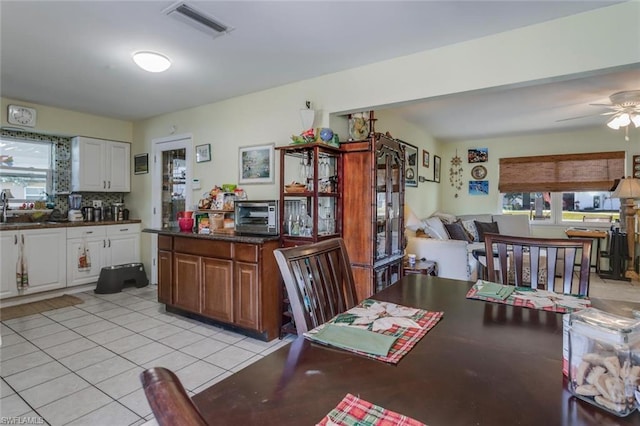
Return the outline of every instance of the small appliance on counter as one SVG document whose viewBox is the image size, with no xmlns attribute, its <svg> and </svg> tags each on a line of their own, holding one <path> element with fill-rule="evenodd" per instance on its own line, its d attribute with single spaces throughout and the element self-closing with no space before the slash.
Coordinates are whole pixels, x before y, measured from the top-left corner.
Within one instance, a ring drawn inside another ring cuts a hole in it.
<svg viewBox="0 0 640 426">
<path fill-rule="evenodd" d="M 83 214 L 81 209 L 82 207 L 82 194 L 70 194 L 68 199 L 69 203 L 68 220 L 74 222 L 80 222 L 84 220 Z"/>
<path fill-rule="evenodd" d="M 241 234 L 275 235 L 279 235 L 278 205 L 278 201 L 271 200 L 265 201 L 236 201 L 234 206 L 235 210 L 234 219 L 235 217 L 235 232 Z"/>
<path fill-rule="evenodd" d="M 94 207 L 90 207 L 86 206 L 88 207 L 82 207 L 81 209 L 83 216 L 83 220 L 86 222 L 93 222 L 94 220 Z"/>
<path fill-rule="evenodd" d="M 117 221 L 123 221 L 124 219 L 124 203 L 122 202 L 116 202 L 118 203 L 113 203 L 111 204 L 112 210 L 112 220 Z"/>
</svg>

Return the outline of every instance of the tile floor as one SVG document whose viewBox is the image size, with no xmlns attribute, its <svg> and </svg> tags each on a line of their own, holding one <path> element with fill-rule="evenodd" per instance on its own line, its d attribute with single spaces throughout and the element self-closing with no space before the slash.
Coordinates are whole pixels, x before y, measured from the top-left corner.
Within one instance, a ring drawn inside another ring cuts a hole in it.
<svg viewBox="0 0 640 426">
<path fill-rule="evenodd" d="M 156 287 L 126 288 L 121 294 L 97 295 L 91 291 L 75 294 L 85 300 L 82 304 L 6 321 L 0 323 L 1 342 L 0 351 L 0 419 L 19 417 L 23 423 L 29 419 L 34 425 L 42 419 L 49 425 L 96 425 L 115 426 L 156 424 L 140 384 L 139 373 L 151 366 L 164 366 L 176 373 L 191 396 L 227 377 L 271 352 L 289 343 L 293 338 L 264 342 L 165 312 L 163 305 L 156 302 Z"/>
</svg>

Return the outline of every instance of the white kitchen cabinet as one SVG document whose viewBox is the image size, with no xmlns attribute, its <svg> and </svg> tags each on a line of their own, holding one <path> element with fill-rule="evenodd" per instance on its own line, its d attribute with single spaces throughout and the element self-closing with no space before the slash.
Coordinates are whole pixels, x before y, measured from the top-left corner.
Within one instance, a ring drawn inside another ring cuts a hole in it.
<svg viewBox="0 0 640 426">
<path fill-rule="evenodd" d="M 106 233 L 108 245 L 107 256 L 107 266 L 127 263 L 140 262 L 140 224 L 124 224 L 120 225 L 112 225 L 106 226 Z"/>
<path fill-rule="evenodd" d="M 140 262 L 140 224 L 125 224 L 69 228 L 67 236 L 67 262 L 68 286 L 72 286 L 96 282 L 97 283 L 102 267 L 127 263 Z M 91 267 L 86 270 L 79 270 L 78 265 L 79 250 L 85 243 L 89 248 L 91 260 Z"/>
<path fill-rule="evenodd" d="M 47 229 L 12 231 L 3 231 L 0 235 L 2 254 L 2 266 L 0 290 L 0 298 L 15 296 L 19 294 L 16 283 L 16 266 L 20 241 L 24 244 L 23 254 L 26 259 L 28 267 L 29 285 L 21 294 L 29 294 L 66 287 L 66 228 L 49 228 Z"/>
<path fill-rule="evenodd" d="M 104 192 L 130 192 L 130 144 L 128 143 L 79 136 L 72 139 L 71 150 L 72 160 L 71 191 Z"/>
<path fill-rule="evenodd" d="M 105 266 L 107 242 L 106 235 L 106 226 L 92 226 L 88 227 L 69 228 L 67 234 L 67 286 L 73 286 L 96 282 L 98 280 L 101 269 Z M 88 247 L 91 263 L 89 268 L 82 270 L 78 264 L 78 257 L 84 245 Z"/>
</svg>

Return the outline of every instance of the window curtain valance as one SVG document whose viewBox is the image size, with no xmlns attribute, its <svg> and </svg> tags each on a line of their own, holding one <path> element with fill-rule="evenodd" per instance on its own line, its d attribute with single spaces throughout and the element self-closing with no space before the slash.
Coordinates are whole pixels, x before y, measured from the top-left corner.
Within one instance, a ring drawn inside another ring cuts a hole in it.
<svg viewBox="0 0 640 426">
<path fill-rule="evenodd" d="M 499 189 L 500 193 L 517 192 L 552 192 L 575 191 L 609 191 L 613 185 L 615 179 L 624 178 L 625 151 L 591 153 L 502 158 L 498 161 L 500 166 L 499 177 Z"/>
</svg>

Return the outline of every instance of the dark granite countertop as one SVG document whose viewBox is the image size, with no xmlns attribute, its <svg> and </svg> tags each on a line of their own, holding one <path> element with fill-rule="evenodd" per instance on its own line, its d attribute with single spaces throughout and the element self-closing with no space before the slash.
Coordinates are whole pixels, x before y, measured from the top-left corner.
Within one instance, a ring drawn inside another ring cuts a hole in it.
<svg viewBox="0 0 640 426">
<path fill-rule="evenodd" d="M 58 228 L 80 227 L 93 226 L 116 225 L 141 223 L 141 220 L 137 219 L 131 219 L 133 220 L 113 221 L 85 222 L 81 221 L 77 222 L 63 221 L 58 222 L 56 221 L 28 222 L 16 222 L 0 223 L 0 231 L 7 231 L 24 230 L 35 229 Z"/>
<path fill-rule="evenodd" d="M 279 240 L 279 236 L 257 235 L 251 235 L 245 234 L 239 235 L 232 231 L 214 232 L 210 234 L 199 234 L 191 232 L 180 231 L 179 228 L 158 229 L 156 228 L 146 228 L 142 230 L 142 232 L 155 233 L 161 235 L 192 238 L 214 240 L 226 241 L 243 243 L 260 244 L 270 241 L 274 241 Z"/>
</svg>

